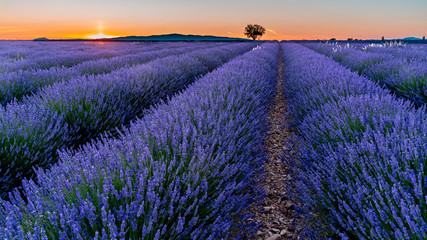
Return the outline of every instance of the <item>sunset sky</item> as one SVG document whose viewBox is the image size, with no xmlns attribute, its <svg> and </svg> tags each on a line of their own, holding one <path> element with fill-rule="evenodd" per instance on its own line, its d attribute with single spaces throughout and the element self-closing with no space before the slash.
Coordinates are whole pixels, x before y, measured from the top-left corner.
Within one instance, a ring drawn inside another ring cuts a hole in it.
<svg viewBox="0 0 427 240">
<path fill-rule="evenodd" d="M 211 35 L 234 37 L 244 37 L 243 32 L 245 26 L 250 23 L 259 24 L 265 27 L 267 31 L 263 39 L 287 40 L 292 39 L 328 39 L 332 37 L 339 39 L 355 38 L 366 39 L 379 39 L 382 35 L 389 39 L 413 36 L 420 37 L 427 34 L 427 0 L 361 0 L 357 1 L 343 0 L 219 0 L 212 1 L 196 0 L 122 0 L 118 1 L 106 0 L 72 0 L 68 1 L 54 0 L 0 0 L 0 39 L 33 39 L 38 37 L 57 38 L 86 38 L 92 35 L 102 34 L 116 36 L 166 34 L 173 33 Z"/>
</svg>

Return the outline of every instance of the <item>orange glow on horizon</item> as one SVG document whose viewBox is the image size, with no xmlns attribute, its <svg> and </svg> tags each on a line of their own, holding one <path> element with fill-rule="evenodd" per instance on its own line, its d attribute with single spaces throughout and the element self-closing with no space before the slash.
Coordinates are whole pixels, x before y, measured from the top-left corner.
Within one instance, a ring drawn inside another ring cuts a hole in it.
<svg viewBox="0 0 427 240">
<path fill-rule="evenodd" d="M 387 38 L 400 38 L 412 36 L 421 37 L 417 25 L 411 27 L 399 26 L 391 26 L 384 28 L 380 35 L 375 28 L 370 28 L 371 22 L 361 22 L 352 29 L 348 29 L 348 23 L 335 23 L 335 25 L 322 23 L 311 22 L 298 22 L 285 24 L 280 22 L 265 23 L 261 21 L 255 21 L 239 20 L 235 22 L 214 24 L 206 27 L 203 22 L 197 23 L 191 21 L 179 22 L 171 25 L 168 21 L 151 22 L 146 24 L 142 23 L 128 24 L 127 20 L 95 20 L 89 21 L 84 19 L 76 20 L 72 22 L 63 20 L 59 21 L 26 21 L 22 20 L 14 22 L 4 22 L 0 23 L 0 39 L 11 40 L 31 40 L 36 38 L 45 37 L 49 39 L 93 39 L 106 38 L 118 36 L 144 36 L 177 33 L 182 34 L 209 35 L 238 38 L 247 38 L 243 33 L 246 24 L 251 23 L 258 23 L 266 28 L 265 34 L 260 40 L 300 40 L 304 39 L 311 40 L 326 40 L 333 38 L 344 40 L 348 38 L 359 39 L 380 39 L 381 35 Z M 405 29 L 401 33 L 397 34 L 394 29 Z"/>
<path fill-rule="evenodd" d="M 102 33 L 98 33 L 100 34 L 92 35 L 87 36 L 87 38 L 92 39 L 102 39 L 115 38 L 119 36 L 106 35 Z"/>
<path fill-rule="evenodd" d="M 177 33 L 179 34 L 204 35 L 209 35 L 222 37 L 239 38 L 248 39 L 243 33 L 239 34 L 230 31 L 224 32 L 216 32 L 218 31 L 207 32 L 181 31 L 176 30 L 160 32 L 158 31 L 127 31 L 125 32 L 115 31 L 111 34 L 97 33 L 90 33 L 90 31 L 80 32 L 76 31 L 64 32 L 57 34 L 53 31 L 51 32 L 45 31 L 35 32 L 14 30 L 4 31 L 0 28 L 0 40 L 32 40 L 36 38 L 45 37 L 49 39 L 94 39 L 111 38 L 129 36 L 142 36 L 157 35 Z M 307 34 L 281 34 L 274 31 L 266 31 L 265 35 L 258 40 L 279 40 L 277 41 L 286 40 L 328 40 L 331 38 L 335 38 L 339 40 L 345 40 L 350 37 L 356 39 L 377 39 L 381 38 L 374 34 L 368 34 L 364 36 L 359 36 L 355 34 L 315 34 L 311 35 Z M 415 34 L 409 34 L 401 36 L 399 35 L 389 35 L 383 34 L 388 38 L 401 38 L 411 36 L 420 37 Z"/>
<path fill-rule="evenodd" d="M 133 0 L 110 1 L 96 0 L 77 0 L 69 1 L 47 0 L 38 1 L 28 0 L 0 0 L 0 39 L 13 40 L 30 40 L 36 38 L 45 37 L 49 39 L 94 38 L 108 36 L 144 36 L 176 33 L 185 34 L 223 36 L 228 37 L 246 38 L 243 33 L 246 24 L 260 24 L 267 30 L 261 40 L 295 40 L 306 39 L 315 40 L 319 39 L 324 40 L 332 38 L 343 40 L 350 38 L 356 39 L 380 39 L 382 35 L 387 39 L 410 37 L 421 37 L 427 34 L 427 19 L 424 14 L 427 7 L 427 0 L 402 1 L 396 0 L 376 0 L 342 1 L 332 0 L 318 1 L 312 0 L 290 1 L 267 0 L 261 4 L 247 4 L 247 1 L 238 0 L 234 1 L 221 1 L 167 0 L 160 1 L 152 0 L 137 1 Z"/>
<path fill-rule="evenodd" d="M 248 38 L 243 34 L 244 24 L 239 24 L 238 26 L 222 27 L 207 29 L 197 26 L 188 26 L 182 25 L 178 27 L 152 26 L 135 26 L 122 28 L 120 24 L 108 23 L 109 28 L 105 30 L 107 33 L 98 31 L 94 31 L 94 27 L 83 24 L 57 26 L 49 24 L 28 27 L 23 24 L 19 26 L 4 27 L 0 25 L 0 40 L 31 40 L 36 38 L 45 37 L 49 39 L 91 39 L 110 38 L 122 36 L 143 36 L 169 34 L 174 33 L 200 35 L 209 35 L 236 38 Z M 419 37 L 416 31 L 409 31 L 413 33 L 399 34 L 378 34 L 374 31 L 362 30 L 357 32 L 351 33 L 347 31 L 332 31 L 326 26 L 316 26 L 315 31 L 309 26 L 292 26 L 282 30 L 280 25 L 272 26 L 264 25 L 266 31 L 260 40 L 318 40 L 327 40 L 331 38 L 335 38 L 339 40 L 345 40 L 350 37 L 356 39 L 378 39 L 383 35 L 387 38 L 400 38 L 412 36 Z M 103 29 L 108 25 L 104 25 Z"/>
<path fill-rule="evenodd" d="M 113 22 L 113 21 L 91 24 L 82 21 L 73 23 L 67 22 L 58 22 L 22 23 L 8 26 L 0 25 L 0 39 L 11 40 L 31 40 L 36 38 L 45 37 L 49 39 L 91 39 L 108 38 L 122 36 L 144 36 L 177 33 L 182 34 L 205 35 L 210 35 L 237 38 L 247 38 L 243 33 L 245 22 L 242 21 L 238 23 L 214 26 L 207 28 L 202 24 L 185 23 L 174 26 L 164 23 L 157 23 L 150 25 L 129 25 L 123 22 Z M 406 33 L 400 34 L 393 33 L 393 27 L 384 30 L 384 34 L 380 34 L 374 29 L 363 26 L 356 30 L 347 30 L 345 25 L 332 27 L 328 25 L 312 24 L 305 24 L 283 25 L 279 23 L 269 25 L 260 23 L 266 28 L 265 35 L 261 37 L 261 40 L 300 40 L 304 39 L 311 40 L 327 40 L 331 38 L 335 38 L 341 40 L 345 40 L 350 37 L 354 39 L 378 39 L 383 35 L 387 38 L 400 38 L 412 36 L 421 37 L 417 32 L 415 28 L 405 28 Z"/>
</svg>

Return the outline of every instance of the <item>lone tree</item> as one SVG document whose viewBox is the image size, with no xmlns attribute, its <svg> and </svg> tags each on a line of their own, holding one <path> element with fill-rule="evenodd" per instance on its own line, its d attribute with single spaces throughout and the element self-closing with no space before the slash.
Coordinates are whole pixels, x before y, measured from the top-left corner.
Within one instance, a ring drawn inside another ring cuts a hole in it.
<svg viewBox="0 0 427 240">
<path fill-rule="evenodd" d="M 256 24 L 252 25 L 253 24 L 248 24 L 245 28 L 245 30 L 244 34 L 250 38 L 253 38 L 251 39 L 256 40 L 257 38 L 262 36 L 265 32 L 265 28 L 260 25 Z"/>
</svg>

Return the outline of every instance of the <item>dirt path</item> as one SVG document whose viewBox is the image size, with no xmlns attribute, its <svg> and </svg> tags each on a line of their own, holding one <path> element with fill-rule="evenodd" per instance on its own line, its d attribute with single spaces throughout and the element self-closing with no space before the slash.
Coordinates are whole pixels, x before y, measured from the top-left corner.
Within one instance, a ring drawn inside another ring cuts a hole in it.
<svg viewBox="0 0 427 240">
<path fill-rule="evenodd" d="M 260 183 L 264 186 L 266 194 L 265 203 L 253 209 L 255 215 L 253 220 L 262 224 L 262 226 L 256 235 L 255 239 L 258 240 L 300 239 L 298 233 L 299 229 L 295 225 L 293 202 L 289 199 L 286 189 L 286 183 L 283 181 L 292 181 L 292 177 L 288 174 L 289 172 L 282 162 L 283 151 L 289 151 L 285 144 L 291 139 L 291 133 L 288 126 L 288 122 L 286 118 L 287 108 L 287 102 L 283 93 L 283 81 L 284 67 L 280 52 L 279 70 L 275 96 L 273 102 L 268 118 L 269 129 L 268 133 L 268 137 L 265 143 L 265 147 L 267 151 L 269 160 L 264 163 L 265 173 L 265 181 Z"/>
</svg>

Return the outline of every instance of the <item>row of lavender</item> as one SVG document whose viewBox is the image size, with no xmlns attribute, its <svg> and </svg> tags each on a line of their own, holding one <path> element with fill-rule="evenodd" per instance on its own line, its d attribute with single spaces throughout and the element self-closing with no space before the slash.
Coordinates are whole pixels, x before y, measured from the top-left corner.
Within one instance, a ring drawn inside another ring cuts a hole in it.
<svg viewBox="0 0 427 240">
<path fill-rule="evenodd" d="M 275 77 L 277 73 L 279 48 L 277 44 L 265 44 L 237 58 L 202 78 L 168 103 L 155 106 L 145 117 L 135 122 L 117 139 L 106 139 L 91 144 L 76 152 L 62 153 L 60 162 L 49 170 L 37 172 L 38 185 L 31 181 L 24 181 L 24 201 L 16 191 L 13 201 L 2 203 L 0 215 L 0 238 L 39 239 L 214 239 L 230 238 L 230 230 L 242 228 L 247 217 L 246 208 L 260 192 L 254 187 L 254 176 L 261 171 L 265 154 L 261 151 L 263 138 L 266 131 L 266 117 L 269 100 L 274 93 Z"/>
<path fill-rule="evenodd" d="M 55 162 L 57 158 L 57 151 L 66 148 L 75 148 L 107 131 L 114 135 L 114 129 L 127 124 L 136 117 L 141 116 L 145 109 L 183 89 L 200 76 L 223 64 L 230 59 L 251 49 L 254 43 L 239 43 L 224 46 L 191 51 L 185 54 L 168 56 L 147 63 L 101 75 L 92 75 L 73 79 L 67 82 L 61 82 L 45 88 L 36 94 L 23 99 L 22 103 L 12 103 L 0 109 L 0 155 L 2 160 L 0 164 L 0 191 L 1 197 L 6 197 L 8 192 L 14 187 L 19 185 L 23 177 L 31 177 L 33 167 L 46 167 Z"/>
<path fill-rule="evenodd" d="M 339 42 L 330 42 L 328 41 L 324 43 L 330 46 L 334 51 L 338 51 L 342 48 L 351 48 L 366 52 L 375 53 L 387 54 L 395 56 L 401 58 L 405 58 L 409 61 L 413 59 L 418 59 L 423 61 L 427 60 L 427 44 L 409 44 L 402 42 L 397 42 L 399 41 L 394 42 L 376 43 L 361 43 Z"/>
<path fill-rule="evenodd" d="M 303 204 L 301 212 L 309 224 L 307 231 L 314 238 L 373 239 L 427 239 L 427 161 L 427 115 L 424 108 L 414 109 L 410 102 L 397 98 L 367 79 L 343 67 L 331 59 L 297 44 L 282 44 L 286 70 L 285 76 L 286 85 L 285 92 L 289 100 L 299 134 L 299 145 L 294 147 L 300 152 L 292 161 L 285 163 L 291 165 L 297 180 L 296 187 L 299 191 L 296 195 Z"/>
<path fill-rule="evenodd" d="M 24 59 L 30 57 L 44 56 L 48 55 L 52 53 L 71 52 L 94 51 L 105 49 L 116 51 L 123 48 L 124 45 L 120 42 L 113 42 L 109 43 L 103 42 L 98 42 L 62 41 L 47 42 L 27 41 L 13 41 L 2 40 L 0 43 L 0 58 L 20 59 Z M 128 46 L 127 48 L 131 49 L 135 48 L 139 48 L 141 46 Z M 145 43 L 142 45 L 146 45 Z"/>
<path fill-rule="evenodd" d="M 0 64 L 0 72 L 3 73 L 12 72 L 22 70 L 48 69 L 51 67 L 61 67 L 59 66 L 69 67 L 84 61 L 93 60 L 100 58 L 104 58 L 116 56 L 117 50 L 113 51 L 107 48 L 94 48 L 90 51 L 73 51 L 72 47 L 65 48 L 65 46 L 58 47 L 55 43 L 45 43 L 45 47 L 41 49 L 33 49 L 33 54 L 25 57 L 18 55 L 15 57 L 3 58 Z M 131 53 L 137 49 L 127 48 L 125 52 Z"/>
<path fill-rule="evenodd" d="M 87 50 L 86 46 L 93 46 L 93 44 L 80 44 L 76 42 L 72 42 L 68 44 L 65 42 L 59 42 L 51 43 L 30 41 L 10 41 L 0 40 L 0 59 L 8 61 L 16 61 L 22 60 L 28 57 L 32 57 L 39 56 L 39 57 L 48 55 L 53 52 L 63 52 L 68 50 L 72 51 L 76 51 Z M 53 47 L 46 48 L 46 45 L 53 45 Z M 50 49 L 52 51 L 46 51 Z"/>
<path fill-rule="evenodd" d="M 413 59 L 423 60 L 423 61 L 427 60 L 427 44 L 409 44 L 402 42 L 395 41 L 397 42 L 373 43 L 351 43 L 325 42 L 332 47 L 337 51 L 341 48 L 352 48 L 366 52 L 388 54 L 401 58 L 405 58 L 409 61 Z"/>
<path fill-rule="evenodd" d="M 101 45 L 98 43 L 76 42 L 75 43 L 49 42 L 38 43 L 35 48 L 28 48 L 34 43 L 26 41 L 21 42 L 20 46 L 13 41 L 12 42 L 6 41 L 0 41 L 0 54 L 2 47 L 7 52 L 13 52 L 14 54 L 7 54 L 2 57 L 0 56 L 0 73 L 24 70 L 47 69 L 53 67 L 69 67 L 84 61 L 93 60 L 100 58 L 104 58 L 117 56 L 117 53 L 128 54 L 137 53 L 152 48 L 159 48 L 164 44 L 149 44 L 139 45 L 127 43 L 108 43 Z M 169 44 L 174 46 L 174 43 Z"/>
<path fill-rule="evenodd" d="M 427 61 L 427 44 L 405 44 L 397 42 L 398 43 L 380 44 L 372 44 L 366 45 L 361 48 L 362 51 L 376 53 L 386 53 L 399 58 L 405 58 L 409 61 L 415 60 L 422 61 Z"/>
<path fill-rule="evenodd" d="M 366 47 L 362 50 L 354 48 L 350 45 L 338 45 L 309 43 L 305 45 L 333 58 L 345 66 L 389 88 L 399 95 L 412 101 L 419 107 L 427 102 L 427 51 L 423 49 L 423 45 L 417 45 L 419 49 L 417 50 L 412 47 L 393 48 L 377 47 Z"/>
<path fill-rule="evenodd" d="M 188 45 L 188 43 L 166 43 L 148 47 L 142 48 L 136 53 L 126 53 L 125 49 L 115 53 L 116 56 L 110 58 L 106 57 L 93 60 L 85 61 L 71 67 L 54 67 L 47 69 L 38 69 L 23 71 L 7 72 L 0 75 L 0 104 L 5 104 L 14 99 L 21 100 L 25 95 L 39 91 L 42 87 L 51 85 L 56 82 L 65 82 L 71 79 L 80 77 L 84 75 L 92 75 L 105 74 L 123 68 L 127 68 L 133 65 L 139 64 L 150 61 L 157 58 L 164 57 L 169 55 L 185 53 L 191 50 L 203 48 L 219 46 L 219 44 L 198 44 Z M 65 57 L 78 59 L 81 56 L 69 52 Z M 53 55 L 53 60 L 56 60 Z"/>
</svg>

